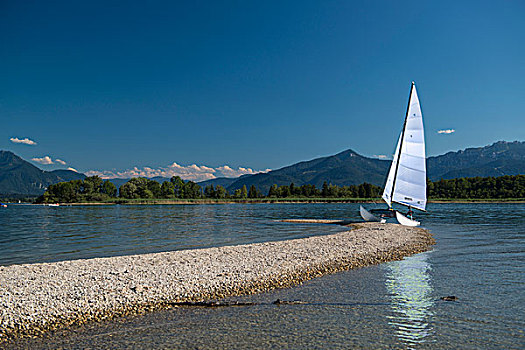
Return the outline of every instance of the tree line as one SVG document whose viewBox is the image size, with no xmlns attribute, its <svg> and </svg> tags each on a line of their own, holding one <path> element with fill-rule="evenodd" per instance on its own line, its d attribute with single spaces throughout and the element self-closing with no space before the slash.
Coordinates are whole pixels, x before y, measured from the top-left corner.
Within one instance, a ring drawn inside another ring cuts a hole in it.
<svg viewBox="0 0 525 350">
<path fill-rule="evenodd" d="M 442 179 L 434 182 L 427 181 L 427 191 L 430 199 L 495 199 L 518 198 L 525 198 L 525 175 L 506 175 L 498 177 L 482 177 L 460 178 L 445 180 Z"/>
<path fill-rule="evenodd" d="M 312 184 L 297 186 L 293 184 L 279 186 L 273 184 L 266 195 L 253 185 L 248 189 L 245 185 L 231 193 L 221 185 L 208 185 L 203 188 L 195 182 L 182 180 L 179 176 L 175 176 L 161 184 L 156 181 L 145 178 L 132 178 L 118 189 L 114 184 L 97 176 L 92 176 L 84 179 L 58 183 L 50 186 L 42 196 L 38 198 L 37 202 L 49 203 L 101 202 L 122 199 L 237 199 L 274 198 L 364 198 L 368 199 L 379 198 L 382 193 L 382 188 L 365 182 L 359 185 L 337 186 L 324 182 L 321 189 Z M 525 175 L 513 176 L 462 178 L 427 182 L 427 191 L 429 199 L 492 199 L 525 198 Z"/>
<path fill-rule="evenodd" d="M 272 185 L 266 195 L 253 185 L 248 189 L 245 184 L 242 188 L 234 190 L 232 194 L 224 186 L 208 184 L 204 188 L 192 181 L 184 181 L 179 176 L 175 176 L 161 184 L 157 181 L 141 177 L 131 179 L 117 190 L 116 186 L 108 180 L 104 180 L 97 176 L 92 176 L 84 179 L 58 183 L 49 186 L 43 196 L 38 198 L 36 202 L 45 203 L 53 203 L 57 202 L 64 203 L 108 201 L 120 198 L 125 199 L 245 199 L 268 198 L 377 198 L 383 190 L 379 187 L 368 183 L 340 187 L 325 182 L 320 190 L 311 184 L 297 186 L 293 184 L 280 186 Z"/>
<path fill-rule="evenodd" d="M 62 182 L 55 184 L 49 186 L 43 195 L 36 199 L 36 203 L 57 203 L 55 202 L 66 203 L 91 202 L 106 201 L 116 197 L 118 192 L 117 188 L 113 183 L 108 180 L 103 180 L 97 176 L 93 176 L 91 177 L 87 177 L 83 180 L 74 180 L 67 182 Z"/>
</svg>

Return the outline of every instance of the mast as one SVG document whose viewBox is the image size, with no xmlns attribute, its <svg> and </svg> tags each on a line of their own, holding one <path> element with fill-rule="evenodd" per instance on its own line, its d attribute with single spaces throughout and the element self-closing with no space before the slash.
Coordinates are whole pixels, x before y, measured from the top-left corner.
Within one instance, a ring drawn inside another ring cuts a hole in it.
<svg viewBox="0 0 525 350">
<path fill-rule="evenodd" d="M 413 89 L 415 85 L 414 81 L 412 81 L 407 108 L 403 127 L 401 136 L 400 145 L 397 156 L 397 160 L 392 187 L 390 196 L 393 200 L 393 196 L 395 188 L 397 177 L 398 170 L 401 158 L 401 153 L 403 146 L 404 137 L 405 133 L 410 106 L 412 94 Z M 404 205 L 405 204 L 399 203 L 400 204 Z"/>
</svg>

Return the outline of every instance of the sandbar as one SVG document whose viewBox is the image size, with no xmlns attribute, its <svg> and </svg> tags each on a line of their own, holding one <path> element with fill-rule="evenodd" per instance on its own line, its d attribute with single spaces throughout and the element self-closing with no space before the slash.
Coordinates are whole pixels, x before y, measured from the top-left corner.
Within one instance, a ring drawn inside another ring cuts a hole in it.
<svg viewBox="0 0 525 350">
<path fill-rule="evenodd" d="M 406 256 L 428 250 L 434 242 L 432 235 L 422 228 L 412 228 L 394 224 L 363 223 L 352 225 L 352 229 L 335 234 L 272 242 L 126 256 L 86 259 L 46 263 L 0 266 L 0 342 L 18 337 L 43 335 L 47 332 L 75 325 L 169 307 L 181 302 L 215 300 L 231 296 L 259 293 L 276 288 L 289 287 L 323 275 L 393 260 L 399 260 Z"/>
</svg>

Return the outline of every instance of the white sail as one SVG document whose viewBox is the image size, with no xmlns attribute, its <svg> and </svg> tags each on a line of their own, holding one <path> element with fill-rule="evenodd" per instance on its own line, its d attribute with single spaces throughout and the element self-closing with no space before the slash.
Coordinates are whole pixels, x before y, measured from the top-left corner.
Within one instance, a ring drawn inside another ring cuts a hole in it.
<svg viewBox="0 0 525 350">
<path fill-rule="evenodd" d="M 392 191 L 392 188 L 394 181 L 398 159 L 399 153 L 399 149 L 402 135 L 400 135 L 398 141 L 392 162 L 388 175 L 382 197 L 388 205 L 390 207 L 391 207 L 392 199 L 391 195 Z"/>
<path fill-rule="evenodd" d="M 391 167 L 383 195 L 383 199 L 390 205 L 394 202 L 422 210 L 425 210 L 426 204 L 426 165 L 424 136 L 424 132 L 421 109 L 415 86 L 413 83 L 409 102 L 404 129 L 402 132 Z"/>
</svg>

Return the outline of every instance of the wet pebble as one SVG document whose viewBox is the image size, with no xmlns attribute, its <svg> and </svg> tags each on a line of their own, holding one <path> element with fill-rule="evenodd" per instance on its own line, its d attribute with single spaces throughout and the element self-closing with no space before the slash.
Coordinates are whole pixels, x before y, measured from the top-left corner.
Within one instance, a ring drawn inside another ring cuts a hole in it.
<svg viewBox="0 0 525 350">
<path fill-rule="evenodd" d="M 278 288 L 286 288 L 323 275 L 397 259 L 427 250 L 435 241 L 428 232 L 420 228 L 412 228 L 390 224 L 365 223 L 354 226 L 353 230 L 330 235 L 283 241 L 129 256 L 88 259 L 38 264 L 16 265 L 0 267 L 0 344 L 3 340 L 24 336 L 40 336 L 47 331 L 120 316 L 138 314 L 187 302 L 207 302 L 230 296 L 252 294 Z M 293 302 L 280 301 L 276 304 L 284 304 Z"/>
</svg>

